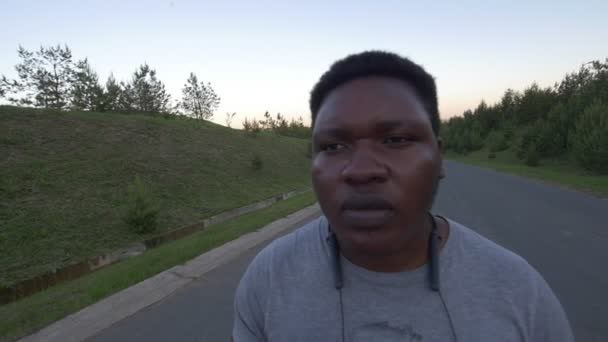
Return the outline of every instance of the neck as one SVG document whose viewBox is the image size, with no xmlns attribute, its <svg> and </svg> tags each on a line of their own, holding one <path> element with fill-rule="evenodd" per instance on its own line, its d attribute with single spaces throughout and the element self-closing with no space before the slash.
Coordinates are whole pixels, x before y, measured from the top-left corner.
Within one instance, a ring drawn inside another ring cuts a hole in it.
<svg viewBox="0 0 608 342">
<path fill-rule="evenodd" d="M 351 262 L 356 265 L 372 271 L 379 272 L 390 273 L 411 270 L 421 267 L 429 261 L 429 245 L 428 243 L 432 225 L 428 216 L 414 231 L 416 232 L 405 243 L 402 248 L 393 253 L 381 254 L 367 254 L 347 248 L 341 248 L 340 252 Z M 433 217 L 437 226 L 438 233 L 441 239 L 440 248 L 444 245 L 447 240 L 448 231 L 447 222 Z"/>
</svg>

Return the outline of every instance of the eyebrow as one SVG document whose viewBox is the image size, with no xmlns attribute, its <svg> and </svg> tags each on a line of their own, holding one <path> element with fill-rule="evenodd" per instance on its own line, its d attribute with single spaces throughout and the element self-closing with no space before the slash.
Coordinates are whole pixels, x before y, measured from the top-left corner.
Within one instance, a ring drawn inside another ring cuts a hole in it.
<svg viewBox="0 0 608 342">
<path fill-rule="evenodd" d="M 343 140 L 348 139 L 351 135 L 348 130 L 341 128 L 333 127 L 328 128 L 320 129 L 317 134 L 312 134 L 315 136 L 325 136 L 339 139 Z"/>
<path fill-rule="evenodd" d="M 391 131 L 408 126 L 408 123 L 401 120 L 387 120 L 374 123 L 373 127 L 373 131 L 379 134 L 384 134 Z M 351 135 L 350 131 L 346 129 L 337 127 L 330 127 L 328 128 L 320 129 L 316 135 L 321 136 L 327 136 L 340 139 L 348 139 Z"/>
</svg>

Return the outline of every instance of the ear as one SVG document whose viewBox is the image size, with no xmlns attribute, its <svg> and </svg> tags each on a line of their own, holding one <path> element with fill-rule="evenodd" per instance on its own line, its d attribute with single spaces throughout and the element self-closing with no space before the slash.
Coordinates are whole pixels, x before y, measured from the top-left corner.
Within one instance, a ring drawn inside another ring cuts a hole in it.
<svg viewBox="0 0 608 342">
<path fill-rule="evenodd" d="M 443 161 L 443 143 L 441 137 L 437 137 L 437 141 L 439 154 L 440 162 L 440 172 L 439 179 L 441 179 L 445 178 L 446 174 Z"/>
</svg>

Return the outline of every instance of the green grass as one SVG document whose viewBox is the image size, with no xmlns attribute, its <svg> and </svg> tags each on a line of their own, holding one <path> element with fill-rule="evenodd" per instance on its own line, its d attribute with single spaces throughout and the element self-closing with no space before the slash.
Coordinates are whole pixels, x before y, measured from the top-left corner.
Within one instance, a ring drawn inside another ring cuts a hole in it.
<svg viewBox="0 0 608 342">
<path fill-rule="evenodd" d="M 572 162 L 566 159 L 545 160 L 541 160 L 540 165 L 536 167 L 530 167 L 525 165 L 515 157 L 514 153 L 508 150 L 496 153 L 496 159 L 488 159 L 488 151 L 482 150 L 470 153 L 465 156 L 449 152 L 445 154 L 445 158 L 474 165 L 493 169 L 502 172 L 528 177 L 573 189 L 590 193 L 602 197 L 608 197 L 608 176 L 603 176 L 591 173 L 577 166 Z"/>
<path fill-rule="evenodd" d="M 189 237 L 169 243 L 158 248 L 150 250 L 138 256 L 100 270 L 68 283 L 61 284 L 18 301 L 0 307 L 0 340 L 13 340 L 33 332 L 63 317 L 131 285 L 135 284 L 171 267 L 185 262 L 215 247 L 219 246 L 244 234 L 256 230 L 273 221 L 314 203 L 316 199 L 311 191 L 277 203 L 271 207 L 236 218 L 226 222 L 209 227 L 207 230 L 196 233 Z"/>
<path fill-rule="evenodd" d="M 160 204 L 159 229 L 148 236 L 196 222 L 215 214 L 289 191 L 310 187 L 309 168 L 310 160 L 306 158 L 307 140 L 260 133 L 257 137 L 247 136 L 244 132 L 204 121 L 111 113 L 67 112 L 0 106 L 0 286 L 5 286 L 86 258 L 115 250 L 147 237 L 130 232 L 122 219 L 126 190 L 137 174 L 147 184 Z M 262 159 L 262 169 L 254 170 L 250 164 L 256 154 Z"/>
</svg>

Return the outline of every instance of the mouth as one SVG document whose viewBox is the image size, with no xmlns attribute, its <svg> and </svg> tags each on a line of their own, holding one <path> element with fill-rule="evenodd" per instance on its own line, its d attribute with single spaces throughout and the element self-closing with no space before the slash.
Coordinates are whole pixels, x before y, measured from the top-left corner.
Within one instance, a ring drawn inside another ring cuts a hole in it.
<svg viewBox="0 0 608 342">
<path fill-rule="evenodd" d="M 367 229 L 380 227 L 387 223 L 394 215 L 394 210 L 390 209 L 378 209 L 360 210 L 362 209 L 354 210 L 348 209 L 342 211 L 342 217 L 345 222 L 350 226 L 354 228 L 365 228 Z"/>
<path fill-rule="evenodd" d="M 391 220 L 395 213 L 394 207 L 388 201 L 381 197 L 365 195 L 356 195 L 349 198 L 343 203 L 341 213 L 342 218 L 346 224 L 354 228 L 367 229 L 379 228 Z"/>
</svg>

